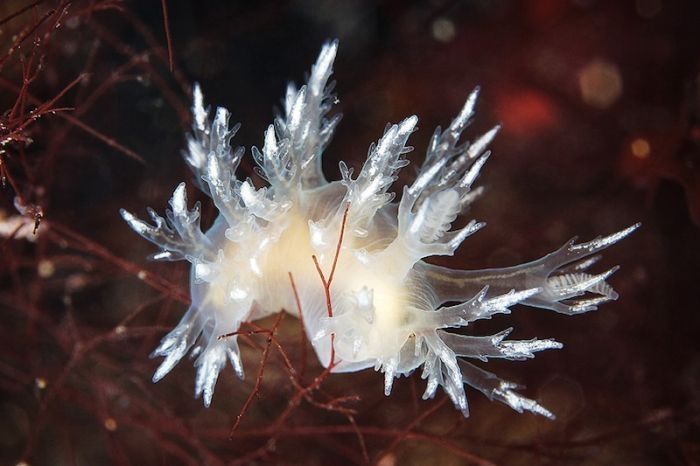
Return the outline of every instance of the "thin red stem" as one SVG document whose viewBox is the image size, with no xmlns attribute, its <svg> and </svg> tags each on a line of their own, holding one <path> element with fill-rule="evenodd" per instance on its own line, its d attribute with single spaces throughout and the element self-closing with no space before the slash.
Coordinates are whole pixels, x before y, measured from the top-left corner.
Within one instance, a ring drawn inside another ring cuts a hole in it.
<svg viewBox="0 0 700 466">
<path fill-rule="evenodd" d="M 174 67 L 173 66 L 173 52 L 171 36 L 169 24 L 169 18 L 167 4 L 167 0 L 161 0 L 161 4 L 162 8 L 163 16 L 164 29 L 166 38 L 167 46 L 168 59 L 169 69 L 172 73 Z"/>
<path fill-rule="evenodd" d="M 279 312 L 277 317 L 268 337 L 266 346 L 264 348 L 255 384 L 253 388 L 236 418 L 235 422 L 230 432 L 231 436 L 235 430 L 236 431 L 257 394 L 259 393 L 262 382 L 265 369 L 273 341 L 273 337 L 284 315 L 284 312 Z"/>
<path fill-rule="evenodd" d="M 0 26 L 1 26 L 8 22 L 24 13 L 34 7 L 44 2 L 46 0 L 38 0 L 33 3 L 26 6 L 9 15 L 1 20 L 0 21 Z"/>
<path fill-rule="evenodd" d="M 296 285 L 292 273 L 288 272 L 289 277 L 296 305 L 300 323 L 300 341 L 301 347 L 299 379 L 301 381 L 305 372 L 307 356 L 307 341 L 305 335 L 305 325 L 301 303 Z"/>
</svg>

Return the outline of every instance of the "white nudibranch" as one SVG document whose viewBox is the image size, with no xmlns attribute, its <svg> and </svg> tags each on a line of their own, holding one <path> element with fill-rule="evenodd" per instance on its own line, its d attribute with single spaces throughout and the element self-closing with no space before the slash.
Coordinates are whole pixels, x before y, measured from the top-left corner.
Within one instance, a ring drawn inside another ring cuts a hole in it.
<svg viewBox="0 0 700 466">
<path fill-rule="evenodd" d="M 436 128 L 415 181 L 405 188 L 398 203 L 389 189 L 408 162 L 403 156 L 413 149 L 406 142 L 417 126 L 415 115 L 387 127 L 382 137 L 370 147 L 366 161 L 355 178 L 349 166 L 340 162 L 341 180 L 327 182 L 321 168 L 321 157 L 341 117 L 328 114 L 335 99 L 329 82 L 338 42 L 325 44 L 305 86 L 288 85 L 283 111 L 265 131 L 263 149 L 251 148 L 258 172 L 270 186 L 257 189 L 250 180 L 241 181 L 234 176 L 245 150 L 229 144 L 240 125 L 229 126 L 229 111 L 217 107 L 212 120 L 199 87 L 194 87 L 193 127 L 184 156 L 198 185 L 213 201 L 220 214 L 206 234 L 200 228 L 200 204 L 189 210 L 184 182 L 177 186 L 164 219 L 149 208 L 150 224 L 123 210 L 121 215 L 136 232 L 161 248 L 153 259 L 190 261 L 192 306 L 152 354 L 164 359 L 152 378 L 158 382 L 189 352 L 196 358 L 195 394 L 210 405 L 219 372 L 229 361 L 240 378 L 244 374 L 236 337 L 217 338 L 238 330 L 242 323 L 282 311 L 297 315 L 297 306 L 289 278 L 290 271 L 296 284 L 306 330 L 321 364 L 329 366 L 334 348 L 333 372 L 350 372 L 372 367 L 385 374 L 384 393 L 391 393 L 393 379 L 420 369 L 428 384 L 423 399 L 432 398 L 440 385 L 460 411 L 469 415 L 464 383 L 520 412 L 527 410 L 553 419 L 552 412 L 516 392 L 517 385 L 501 379 L 469 361 L 497 358 L 521 360 L 533 357 L 535 352 L 563 347 L 553 339 L 506 340 L 511 328 L 490 336 L 472 336 L 454 332 L 477 320 L 509 312 L 512 305 L 521 304 L 573 315 L 596 309 L 598 305 L 618 297 L 606 280 L 617 268 L 596 275 L 586 271 L 599 257 L 595 254 L 636 230 L 637 224 L 614 234 L 583 243 L 571 240 L 559 249 L 535 261 L 509 268 L 469 271 L 450 269 L 425 262 L 429 256 L 452 255 L 465 239 L 485 225 L 474 221 L 454 231 L 451 224 L 481 194 L 472 185 L 490 154 L 487 147 L 498 131 L 497 126 L 472 142 L 460 142 L 460 136 L 473 118 L 478 89 L 471 93 L 461 111 L 445 131 Z M 333 266 L 340 235 L 344 233 L 330 290 L 332 317 L 328 312 L 325 290 L 312 256 L 327 275 Z"/>
</svg>

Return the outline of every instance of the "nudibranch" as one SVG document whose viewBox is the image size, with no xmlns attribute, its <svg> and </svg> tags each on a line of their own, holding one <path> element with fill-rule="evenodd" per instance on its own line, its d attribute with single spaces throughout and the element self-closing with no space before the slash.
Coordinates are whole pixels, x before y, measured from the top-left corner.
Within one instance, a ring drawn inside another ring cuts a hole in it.
<svg viewBox="0 0 700 466">
<path fill-rule="evenodd" d="M 324 45 L 305 86 L 288 85 L 282 111 L 264 133 L 263 149 L 251 148 L 258 174 L 269 184 L 258 189 L 249 178 L 242 182 L 234 175 L 245 150 L 230 145 L 239 125 L 229 126 L 229 111 L 217 107 L 212 119 L 199 86 L 194 87 L 193 128 L 183 156 L 195 175 L 195 183 L 212 199 L 220 215 L 205 233 L 200 229 L 200 204 L 189 210 L 184 182 L 176 187 L 164 219 L 149 208 L 150 224 L 122 209 L 121 214 L 133 230 L 161 248 L 152 259 L 191 262 L 191 306 L 177 326 L 165 336 L 152 355 L 165 358 L 152 378 L 160 381 L 189 351 L 196 360 L 195 394 L 209 407 L 218 375 L 228 361 L 241 379 L 244 373 L 236 337 L 217 338 L 237 331 L 243 322 L 255 320 L 283 310 L 295 316 L 299 312 L 289 278 L 290 272 L 296 285 L 305 330 L 321 363 L 335 372 L 352 372 L 372 367 L 385 374 L 384 391 L 389 396 L 394 379 L 420 368 L 427 385 L 423 398 L 432 398 L 440 385 L 460 411 L 468 416 L 465 383 L 520 412 L 527 410 L 553 419 L 551 411 L 514 391 L 518 387 L 471 363 L 496 358 L 524 360 L 543 350 L 563 347 L 553 339 L 507 340 L 511 328 L 493 335 L 475 336 L 454 332 L 474 321 L 509 312 L 515 303 L 572 315 L 584 313 L 618 296 L 606 281 L 617 268 L 595 275 L 586 271 L 598 258 L 596 253 L 630 234 L 638 225 L 580 244 L 573 240 L 540 259 L 514 267 L 473 271 L 455 270 L 425 262 L 431 256 L 452 255 L 462 242 L 485 225 L 474 221 L 456 230 L 452 224 L 482 192 L 472 185 L 490 154 L 488 146 L 499 130 L 497 126 L 471 142 L 460 142 L 461 135 L 472 119 L 479 89 L 474 90 L 447 130 L 436 129 L 414 182 L 404 188 L 399 202 L 389 190 L 412 148 L 406 144 L 418 121 L 414 115 L 387 127 L 379 140 L 370 146 L 368 156 L 356 177 L 346 163 L 340 162 L 341 180 L 327 181 L 321 169 L 321 158 L 341 117 L 328 114 L 335 100 L 330 79 L 338 43 Z"/>
</svg>

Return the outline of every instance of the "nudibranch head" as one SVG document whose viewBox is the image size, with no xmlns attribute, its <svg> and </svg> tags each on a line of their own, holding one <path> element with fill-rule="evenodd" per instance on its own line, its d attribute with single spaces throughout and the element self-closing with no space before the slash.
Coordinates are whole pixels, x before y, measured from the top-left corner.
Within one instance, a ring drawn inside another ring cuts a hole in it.
<svg viewBox="0 0 700 466">
<path fill-rule="evenodd" d="M 192 305 L 179 323 L 162 341 L 153 354 L 165 358 L 153 376 L 155 382 L 164 376 L 190 351 L 196 359 L 195 393 L 209 406 L 219 372 L 229 362 L 241 378 L 244 372 L 236 337 L 218 338 L 237 331 L 242 323 L 282 311 L 297 315 L 301 310 L 306 332 L 322 364 L 337 372 L 374 368 L 385 373 L 384 392 L 389 395 L 394 378 L 421 368 L 427 383 L 424 398 L 432 397 L 441 385 L 459 410 L 468 415 L 465 383 L 513 408 L 553 418 L 551 412 L 515 391 L 516 386 L 469 362 L 500 358 L 519 360 L 533 357 L 535 352 L 563 347 L 552 339 L 506 340 L 511 329 L 487 336 L 469 336 L 455 331 L 475 321 L 508 312 L 517 303 L 572 315 L 587 312 L 618 296 L 605 281 L 616 269 L 599 274 L 587 272 L 601 250 L 627 236 L 638 224 L 608 236 L 577 245 L 573 240 L 538 260 L 508 268 L 470 271 L 449 269 L 425 262 L 431 256 L 452 255 L 464 240 L 485 225 L 474 220 L 455 230 L 452 224 L 482 192 L 472 186 L 489 156 L 488 146 L 498 131 L 497 126 L 471 142 L 459 141 L 473 117 L 479 89 L 470 94 L 460 112 L 444 131 L 436 128 L 415 181 L 405 188 L 398 203 L 389 191 L 412 148 L 406 143 L 418 124 L 415 115 L 389 126 L 372 146 L 357 176 L 341 161 L 341 180 L 328 182 L 321 169 L 321 158 L 341 117 L 329 114 L 334 100 L 329 83 L 338 43 L 325 44 L 306 84 L 298 89 L 290 83 L 284 99 L 284 111 L 265 132 L 263 148 L 252 148 L 252 155 L 267 186 L 258 188 L 249 179 L 241 181 L 234 175 L 245 150 L 230 145 L 239 125 L 229 126 L 229 111 L 219 107 L 212 116 L 197 85 L 194 89 L 193 126 L 184 156 L 195 176 L 195 184 L 211 198 L 220 215 L 206 233 L 200 229 L 200 206 L 189 209 L 184 182 L 177 186 L 164 219 L 149 209 L 152 225 L 123 210 L 121 215 L 136 232 L 161 248 L 153 259 L 190 261 Z M 296 295 L 290 284 L 290 275 L 296 284 Z"/>
</svg>

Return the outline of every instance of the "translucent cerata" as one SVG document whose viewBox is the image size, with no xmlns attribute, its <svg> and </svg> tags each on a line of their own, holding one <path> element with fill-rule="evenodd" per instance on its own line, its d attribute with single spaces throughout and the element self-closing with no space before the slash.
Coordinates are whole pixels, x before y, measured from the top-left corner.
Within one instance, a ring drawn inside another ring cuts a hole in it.
<svg viewBox="0 0 700 466">
<path fill-rule="evenodd" d="M 598 305 L 618 297 L 606 280 L 617 268 L 597 274 L 586 271 L 600 257 L 595 254 L 631 233 L 638 225 L 581 244 L 571 240 L 552 253 L 528 263 L 500 269 L 460 270 L 433 265 L 425 260 L 431 256 L 452 255 L 465 239 L 485 226 L 473 220 L 458 230 L 451 225 L 482 192 L 473 184 L 490 154 L 488 146 L 498 131 L 498 126 L 472 141 L 459 141 L 472 119 L 479 89 L 473 91 L 447 129 L 436 128 L 414 181 L 398 197 L 389 191 L 412 148 L 406 144 L 418 121 L 416 115 L 387 126 L 382 136 L 369 147 L 367 158 L 357 176 L 344 162 L 340 164 L 341 180 L 328 181 L 321 170 L 321 158 L 341 117 L 329 114 L 335 98 L 329 81 L 338 43 L 325 44 L 303 87 L 287 86 L 283 113 L 265 130 L 263 148 L 250 151 L 267 186 L 257 188 L 250 179 L 240 180 L 235 174 L 245 150 L 230 145 L 239 125 L 229 126 L 229 112 L 221 107 L 210 113 L 199 87 L 194 87 L 193 126 L 184 156 L 195 176 L 194 183 L 211 198 L 220 215 L 206 233 L 200 229 L 200 206 L 188 207 L 184 182 L 176 187 L 164 219 L 150 209 L 151 224 L 124 210 L 120 213 L 132 229 L 161 249 L 152 257 L 157 260 L 188 260 L 191 264 L 190 281 L 192 304 L 178 324 L 152 353 L 164 359 L 152 378 L 158 382 L 189 352 L 196 360 L 195 394 L 210 405 L 218 375 L 229 361 L 238 377 L 244 374 L 236 336 L 218 337 L 237 331 L 242 324 L 283 310 L 295 316 L 302 310 L 305 330 L 321 363 L 335 372 L 349 372 L 372 368 L 385 374 L 384 393 L 389 396 L 395 378 L 419 370 L 426 381 L 425 398 L 433 397 L 440 386 L 458 409 L 468 416 L 465 384 L 521 412 L 527 410 L 553 419 L 553 413 L 515 391 L 517 386 L 479 367 L 490 358 L 524 360 L 541 350 L 562 348 L 562 344 L 552 339 L 507 340 L 510 328 L 490 336 L 467 335 L 470 322 L 508 313 L 515 303 L 575 315 L 596 309 Z M 289 281 L 295 280 L 296 295 Z"/>
</svg>

